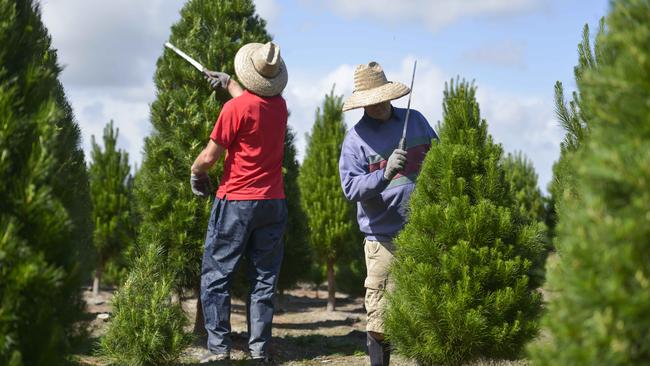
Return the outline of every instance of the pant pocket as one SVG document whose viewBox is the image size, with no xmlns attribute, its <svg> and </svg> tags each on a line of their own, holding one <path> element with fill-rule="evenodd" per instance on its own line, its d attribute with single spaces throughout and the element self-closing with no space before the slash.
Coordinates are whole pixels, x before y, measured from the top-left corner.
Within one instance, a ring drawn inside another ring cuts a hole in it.
<svg viewBox="0 0 650 366">
<path fill-rule="evenodd" d="M 384 319 L 383 321 L 385 304 L 385 290 L 386 282 L 384 279 L 376 278 L 367 278 L 365 282 L 366 290 L 364 302 L 367 315 L 367 323 L 366 330 L 380 333 L 384 333 Z"/>
</svg>

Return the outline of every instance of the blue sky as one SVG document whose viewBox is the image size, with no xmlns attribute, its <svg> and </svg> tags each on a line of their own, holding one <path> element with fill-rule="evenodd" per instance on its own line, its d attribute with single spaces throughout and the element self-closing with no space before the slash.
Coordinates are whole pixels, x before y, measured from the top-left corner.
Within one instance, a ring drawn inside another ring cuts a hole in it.
<svg viewBox="0 0 650 366">
<path fill-rule="evenodd" d="M 256 0 L 258 13 L 268 21 L 268 30 L 280 45 L 290 73 L 289 83 L 284 94 L 292 114 L 289 122 L 298 133 L 298 151 L 304 153 L 304 134 L 310 130 L 316 108 L 335 83 L 335 92 L 348 96 L 353 90 L 352 77 L 355 65 L 373 60 L 383 65 L 389 79 L 409 83 L 413 59 L 419 60 L 412 105 L 426 116 L 434 127 L 441 118 L 441 105 L 444 82 L 458 75 L 476 82 L 482 112 L 496 141 L 502 143 L 506 151 L 522 150 L 535 163 L 543 189 L 551 178 L 551 165 L 557 158 L 563 133 L 553 115 L 553 85 L 557 79 L 573 89 L 573 68 L 577 59 L 577 48 L 583 25 L 588 22 L 594 30 L 600 18 L 606 14 L 609 5 L 607 0 L 354 0 Z M 104 124 L 112 118 L 120 129 L 120 144 L 137 164 L 141 161 L 142 140 L 149 132 L 149 104 L 156 98 L 152 80 L 156 61 L 184 2 L 179 0 L 116 0 L 109 2 L 94 0 L 42 0 L 43 18 L 51 33 L 64 69 L 61 77 L 83 133 L 84 147 L 88 151 L 91 134 L 100 135 Z M 345 114 L 348 126 L 354 124 L 361 114 L 357 111 Z M 394 103 L 399 106 L 406 105 L 406 97 Z"/>
</svg>

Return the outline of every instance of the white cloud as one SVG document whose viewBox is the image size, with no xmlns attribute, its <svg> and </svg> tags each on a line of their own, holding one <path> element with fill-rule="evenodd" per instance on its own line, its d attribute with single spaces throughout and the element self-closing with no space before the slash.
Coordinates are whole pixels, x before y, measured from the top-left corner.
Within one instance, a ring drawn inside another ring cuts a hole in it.
<svg viewBox="0 0 650 366">
<path fill-rule="evenodd" d="M 480 104 L 482 116 L 487 120 L 489 131 L 497 142 L 502 144 L 506 153 L 510 152 L 521 151 L 533 162 L 539 177 L 540 188 L 545 191 L 549 182 L 552 178 L 552 166 L 559 154 L 559 145 L 564 133 L 554 116 L 552 99 L 549 92 L 547 99 L 537 96 L 527 96 L 500 91 L 486 85 L 478 85 L 477 98 Z"/>
<path fill-rule="evenodd" d="M 59 61 L 64 66 L 63 81 L 68 87 L 109 86 L 121 86 L 130 87 L 143 85 L 151 80 L 156 60 L 169 33 L 170 27 L 179 17 L 178 12 L 183 2 L 179 0 L 159 0 L 137 1 L 128 0 L 100 1 L 74 0 L 48 0 L 42 2 L 43 19 L 53 37 L 53 46 L 59 50 Z"/>
<path fill-rule="evenodd" d="M 388 0 L 341 0 L 323 1 L 311 0 L 317 2 L 324 3 L 327 8 L 340 15 L 351 18 L 370 18 L 393 24 L 401 24 L 415 22 L 423 23 L 432 31 L 437 31 L 464 18 L 490 17 L 525 13 L 541 7 L 544 1 L 538 0 L 404 0 L 400 1 Z"/>
<path fill-rule="evenodd" d="M 460 58 L 461 61 L 495 66 L 509 68 L 526 69 L 525 58 L 526 42 L 504 41 L 499 42 L 489 42 L 484 44 L 478 48 L 469 50 L 463 53 Z"/>
<path fill-rule="evenodd" d="M 96 140 L 101 141 L 104 125 L 113 119 L 115 127 L 119 128 L 118 146 L 128 152 L 131 164 L 140 164 L 144 137 L 150 133 L 149 110 L 149 104 L 137 97 L 131 99 L 122 97 L 122 90 L 116 88 L 108 91 L 102 88 L 82 88 L 67 90 L 68 98 L 73 102 L 76 117 L 82 128 L 84 149 L 87 153 L 86 157 L 88 160 L 91 143 L 91 136 L 95 135 Z M 135 94 L 142 91 L 134 91 Z"/>
</svg>

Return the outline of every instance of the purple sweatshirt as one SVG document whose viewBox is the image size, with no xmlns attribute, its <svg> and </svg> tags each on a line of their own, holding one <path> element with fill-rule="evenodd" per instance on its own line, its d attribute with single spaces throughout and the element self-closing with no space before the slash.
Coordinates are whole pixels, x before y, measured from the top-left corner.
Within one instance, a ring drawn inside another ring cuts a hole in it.
<svg viewBox="0 0 650 366">
<path fill-rule="evenodd" d="M 357 218 L 360 229 L 368 240 L 391 241 L 405 225 L 408 201 L 425 156 L 431 145 L 432 139 L 439 139 L 422 114 L 415 110 L 411 110 L 406 138 L 407 164 L 404 170 L 398 174 L 390 181 L 384 178 L 384 171 L 388 158 L 397 147 L 402 134 L 406 110 L 394 107 L 391 118 L 384 122 L 371 118 L 365 114 L 357 124 L 347 132 L 342 148 L 339 164 L 342 189 L 347 199 L 357 203 Z"/>
</svg>

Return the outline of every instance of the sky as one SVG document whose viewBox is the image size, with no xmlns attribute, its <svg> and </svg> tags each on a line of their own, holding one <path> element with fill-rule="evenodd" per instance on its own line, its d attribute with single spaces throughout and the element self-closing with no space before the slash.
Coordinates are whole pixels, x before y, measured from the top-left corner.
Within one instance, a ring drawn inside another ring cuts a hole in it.
<svg viewBox="0 0 650 366">
<path fill-rule="evenodd" d="M 300 160 L 305 153 L 305 134 L 311 130 L 317 108 L 331 89 L 347 98 L 353 91 L 353 74 L 356 66 L 371 61 L 379 61 L 389 79 L 409 84 L 414 60 L 418 65 L 411 106 L 423 113 L 434 129 L 442 117 L 442 98 L 445 82 L 457 77 L 474 80 L 482 114 L 495 141 L 502 144 L 506 152 L 522 151 L 532 161 L 539 175 L 540 188 L 545 190 L 552 177 L 552 164 L 558 158 L 563 132 L 554 115 L 553 92 L 555 81 L 562 81 L 569 90 L 574 89 L 573 68 L 577 61 L 577 46 L 586 22 L 594 30 L 610 6 L 606 0 L 256 0 L 257 13 L 268 21 L 267 30 L 279 45 L 289 72 L 289 82 L 283 94 L 291 112 L 289 123 L 297 133 L 297 146 Z M 111 119 L 120 130 L 119 146 L 129 152 L 131 162 L 138 166 L 142 160 L 143 139 L 150 133 L 149 108 L 155 97 L 153 78 L 156 62 L 185 1 L 177 0 L 41 0 L 42 19 L 50 32 L 63 69 L 61 79 L 82 131 L 84 149 L 88 158 L 92 134 L 100 141 L 104 125 Z M 353 126 L 361 116 L 362 110 L 345 113 L 347 127 Z M 405 97 L 393 102 L 395 106 L 406 107 Z M 206 67 L 218 69 L 217 64 Z"/>
</svg>

